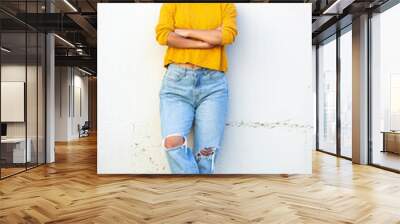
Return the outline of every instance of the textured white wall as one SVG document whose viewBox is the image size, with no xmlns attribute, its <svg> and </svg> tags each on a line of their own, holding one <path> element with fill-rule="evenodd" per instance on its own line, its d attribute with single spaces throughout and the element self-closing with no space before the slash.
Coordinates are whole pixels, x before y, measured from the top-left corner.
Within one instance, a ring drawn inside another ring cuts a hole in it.
<svg viewBox="0 0 400 224">
<path fill-rule="evenodd" d="M 270 4 L 258 3 L 256 4 L 237 4 L 239 34 L 234 45 L 228 48 L 230 66 L 227 75 L 230 88 L 230 107 L 223 147 L 216 164 L 216 173 L 311 173 L 314 120 L 312 69 L 311 20 L 311 4 Z M 165 71 L 162 64 L 165 48 L 156 43 L 154 30 L 158 17 L 160 4 L 137 4 L 99 4 L 98 19 L 98 173 L 103 174 L 117 173 L 144 174 L 169 173 L 164 153 L 160 146 L 159 100 L 158 95 L 162 77 Z"/>
</svg>

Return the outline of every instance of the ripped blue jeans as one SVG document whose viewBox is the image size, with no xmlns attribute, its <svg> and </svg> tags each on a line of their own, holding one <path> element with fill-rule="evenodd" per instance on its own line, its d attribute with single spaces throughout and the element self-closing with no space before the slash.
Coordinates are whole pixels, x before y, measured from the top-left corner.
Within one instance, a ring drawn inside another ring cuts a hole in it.
<svg viewBox="0 0 400 224">
<path fill-rule="evenodd" d="M 161 125 L 163 141 L 162 144 L 166 152 L 171 172 L 175 174 L 212 174 L 214 171 L 215 160 L 217 155 L 221 148 L 221 144 L 225 125 L 225 120 L 227 112 L 228 96 L 228 87 L 227 80 L 223 72 L 204 68 L 196 69 L 183 68 L 173 64 L 170 64 L 163 78 L 160 94 L 160 105 Z M 171 136 L 180 136 L 184 138 L 184 144 L 173 148 L 165 148 L 165 139 Z M 194 123 L 194 147 L 192 150 L 187 144 L 187 138 Z M 209 153 L 203 153 L 206 148 Z"/>
</svg>

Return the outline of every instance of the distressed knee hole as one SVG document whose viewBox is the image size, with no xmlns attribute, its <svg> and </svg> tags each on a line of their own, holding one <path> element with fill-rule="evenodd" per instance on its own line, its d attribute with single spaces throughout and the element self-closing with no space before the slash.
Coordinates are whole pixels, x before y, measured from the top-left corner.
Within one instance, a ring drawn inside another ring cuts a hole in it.
<svg viewBox="0 0 400 224">
<path fill-rule="evenodd" d="M 164 141 L 164 147 L 167 149 L 175 148 L 180 146 L 184 145 L 185 141 L 184 137 L 180 136 L 168 136 L 170 137 L 166 137 Z"/>
<path fill-rule="evenodd" d="M 215 148 L 213 147 L 206 147 L 208 148 L 204 148 L 199 151 L 196 156 L 198 157 L 196 158 L 207 157 L 211 156 L 215 154 Z"/>
</svg>

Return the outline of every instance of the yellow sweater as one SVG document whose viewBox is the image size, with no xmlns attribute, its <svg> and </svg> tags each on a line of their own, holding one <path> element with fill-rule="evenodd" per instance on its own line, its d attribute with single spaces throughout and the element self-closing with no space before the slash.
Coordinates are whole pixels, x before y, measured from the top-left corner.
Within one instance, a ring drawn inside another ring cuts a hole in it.
<svg viewBox="0 0 400 224">
<path fill-rule="evenodd" d="M 159 21 L 156 27 L 156 40 L 162 45 L 167 45 L 167 38 L 170 32 L 173 32 L 175 28 L 186 29 L 215 29 L 221 26 L 222 30 L 222 45 L 232 44 L 237 34 L 236 21 L 236 9 L 233 3 L 166 3 L 161 6 Z M 164 60 L 164 67 L 171 63 L 190 63 L 202 67 L 226 72 L 227 68 L 227 57 L 224 46 L 219 46 L 209 49 L 181 49 L 168 47 Z"/>
</svg>

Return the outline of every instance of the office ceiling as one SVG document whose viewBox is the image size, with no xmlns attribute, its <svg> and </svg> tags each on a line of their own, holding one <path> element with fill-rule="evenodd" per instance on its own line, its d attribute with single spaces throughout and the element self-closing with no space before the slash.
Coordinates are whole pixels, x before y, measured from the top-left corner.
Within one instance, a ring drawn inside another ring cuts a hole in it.
<svg viewBox="0 0 400 224">
<path fill-rule="evenodd" d="M 96 71 L 97 9 L 97 3 L 162 2 L 166 1 L 155 1 L 145 0 L 141 1 L 127 0 L 47 0 L 50 3 L 53 13 L 46 13 L 46 1 L 42 0 L 28 2 L 19 0 L 1 0 L 0 5 L 0 21 L 2 32 L 18 32 L 28 27 L 41 31 L 54 32 L 58 34 L 62 39 L 56 37 L 56 63 L 59 65 L 66 65 L 85 66 L 93 71 Z M 239 0 L 237 2 L 258 2 L 281 3 L 312 3 L 313 13 L 312 21 L 313 25 L 313 42 L 317 43 L 335 33 L 336 27 L 345 26 L 351 23 L 351 18 L 362 12 L 375 8 L 391 0 L 262 0 L 245 1 Z M 64 40 L 76 46 L 73 49 Z M 337 26 L 339 20 L 344 21 Z"/>
</svg>

